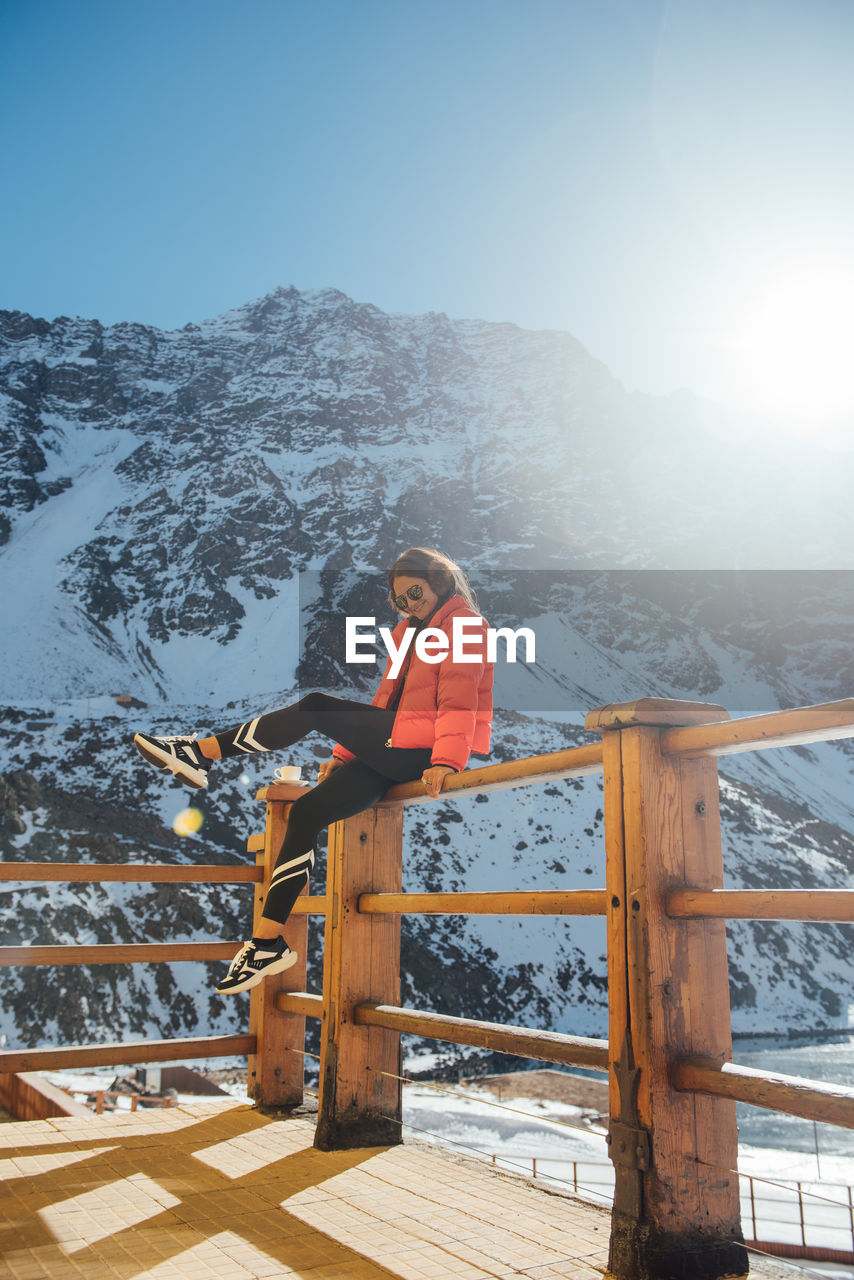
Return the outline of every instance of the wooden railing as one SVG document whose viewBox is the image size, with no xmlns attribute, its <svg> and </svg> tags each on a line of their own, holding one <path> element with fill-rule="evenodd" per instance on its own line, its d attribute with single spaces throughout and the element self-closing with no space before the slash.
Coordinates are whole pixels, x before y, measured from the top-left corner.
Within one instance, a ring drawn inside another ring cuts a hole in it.
<svg viewBox="0 0 854 1280">
<path fill-rule="evenodd" d="M 732 721 L 720 706 L 644 700 L 591 712 L 586 726 L 602 733 L 602 743 L 458 774 L 447 781 L 443 798 L 604 772 L 607 888 L 579 893 L 401 894 L 401 810 L 406 804 L 429 803 L 418 783 L 393 788 L 378 807 L 332 830 L 327 877 L 326 965 L 323 996 L 282 990 L 275 1007 L 292 1018 L 322 1018 L 320 1110 L 316 1142 L 323 1147 L 395 1141 L 400 1129 L 399 1037 L 403 1032 L 569 1065 L 610 1070 L 610 1148 L 616 1177 L 610 1267 L 617 1277 L 715 1277 L 747 1271 L 740 1224 L 735 1099 L 854 1128 L 854 1090 L 733 1067 L 724 917 L 852 921 L 854 891 L 724 891 L 716 755 L 854 735 L 854 701 Z M 608 941 L 609 1041 L 497 1025 L 399 1006 L 399 919 L 402 914 L 605 914 Z M 262 793 L 269 804 L 288 805 L 300 792 L 275 785 Z"/>
<path fill-rule="evenodd" d="M 610 1152 L 616 1173 L 609 1270 L 624 1280 L 653 1280 L 672 1275 L 711 1280 L 748 1271 L 739 1218 L 735 1100 L 854 1128 L 854 1090 L 733 1066 L 724 918 L 854 921 L 854 890 L 724 891 L 716 761 L 717 755 L 854 736 L 854 700 L 731 721 L 723 707 L 647 699 L 591 712 L 585 726 L 602 734 L 602 742 L 453 775 L 446 781 L 443 800 L 601 772 L 605 779 L 606 888 L 593 891 L 402 894 L 402 808 L 429 801 L 419 783 L 394 787 L 377 806 L 330 829 L 326 896 L 300 898 L 287 934 L 301 960 L 291 970 L 251 991 L 249 1034 L 131 1044 L 2 1052 L 0 1072 L 249 1053 L 250 1092 L 261 1105 L 288 1108 L 303 1102 L 305 1018 L 321 1019 L 320 1099 L 316 1143 L 321 1149 L 398 1142 L 401 1130 L 400 1034 L 407 1033 L 610 1073 Z M 453 1017 L 400 1006 L 400 916 L 414 914 L 605 915 L 608 954 L 609 1034 L 608 1041 Z M 255 882 L 257 916 L 293 803 L 305 789 L 278 783 L 259 792 L 266 805 L 265 834 L 249 838 L 256 868 L 5 864 L 2 879 Z M 1 948 L 0 964 L 121 963 L 231 958 L 236 942 L 96 947 Z M 326 916 L 323 994 L 305 992 L 306 919 L 313 912 Z"/>
</svg>

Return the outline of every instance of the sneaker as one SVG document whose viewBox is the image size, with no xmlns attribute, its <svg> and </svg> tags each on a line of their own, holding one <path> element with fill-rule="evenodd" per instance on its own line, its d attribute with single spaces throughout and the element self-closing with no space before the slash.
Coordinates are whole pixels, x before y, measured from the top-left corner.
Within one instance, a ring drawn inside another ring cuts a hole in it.
<svg viewBox="0 0 854 1280">
<path fill-rule="evenodd" d="M 297 961 L 297 953 L 289 948 L 282 937 L 274 939 L 252 939 L 244 944 L 233 960 L 226 975 L 215 987 L 218 994 L 233 994 L 253 987 L 261 982 L 267 975 L 281 972 L 291 967 Z"/>
<path fill-rule="evenodd" d="M 207 787 L 207 775 L 213 762 L 202 755 L 193 736 L 158 737 L 137 733 L 132 741 L 145 759 L 159 768 L 168 770 L 180 779 L 197 788 Z"/>
</svg>

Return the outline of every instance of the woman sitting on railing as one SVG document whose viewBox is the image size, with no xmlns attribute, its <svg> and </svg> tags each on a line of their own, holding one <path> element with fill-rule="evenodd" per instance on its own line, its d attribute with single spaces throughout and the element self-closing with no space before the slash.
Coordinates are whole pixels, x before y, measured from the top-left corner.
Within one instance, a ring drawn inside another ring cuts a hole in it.
<svg viewBox="0 0 854 1280">
<path fill-rule="evenodd" d="M 239 992 L 292 965 L 297 957 L 284 940 L 283 927 L 313 868 L 315 838 L 324 827 L 373 806 L 392 784 L 421 779 L 429 795 L 437 797 L 448 774 L 464 769 L 470 754 L 488 755 L 490 745 L 493 667 L 487 658 L 484 619 L 478 641 L 476 624 L 466 626 L 465 661 L 457 661 L 452 646 L 453 618 L 480 618 L 463 570 L 446 556 L 432 549 L 414 548 L 402 553 L 389 572 L 389 600 L 403 617 L 392 634 L 393 646 L 399 653 L 404 632 L 413 630 L 403 667 L 393 679 L 391 657 L 371 705 L 314 692 L 294 704 L 208 737 L 134 735 L 134 743 L 148 761 L 195 787 L 205 787 L 212 762 L 249 753 L 282 750 L 316 730 L 336 742 L 331 759 L 320 765 L 317 786 L 300 797 L 291 808 L 285 839 L 276 862 L 257 934 L 243 945 L 215 990 L 222 994 Z M 415 635 L 428 627 L 448 638 L 447 651 L 439 661 L 426 645 L 416 653 Z"/>
</svg>

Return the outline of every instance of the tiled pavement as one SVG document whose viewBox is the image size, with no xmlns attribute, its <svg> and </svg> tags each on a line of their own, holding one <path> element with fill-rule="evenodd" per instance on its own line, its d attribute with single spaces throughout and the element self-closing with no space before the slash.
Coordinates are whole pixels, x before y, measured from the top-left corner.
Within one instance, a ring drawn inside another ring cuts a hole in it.
<svg viewBox="0 0 854 1280">
<path fill-rule="evenodd" d="M 238 1102 L 218 1101 L 164 1110 L 6 1124 L 0 1130 L 0 1276 L 14 1280 L 214 1280 L 245 1280 L 295 1276 L 313 1280 L 494 1280 L 601 1280 L 606 1268 L 609 1214 L 567 1197 L 553 1195 L 475 1162 L 419 1145 L 328 1153 L 313 1150 L 313 1122 L 300 1118 L 272 1120 Z"/>
</svg>

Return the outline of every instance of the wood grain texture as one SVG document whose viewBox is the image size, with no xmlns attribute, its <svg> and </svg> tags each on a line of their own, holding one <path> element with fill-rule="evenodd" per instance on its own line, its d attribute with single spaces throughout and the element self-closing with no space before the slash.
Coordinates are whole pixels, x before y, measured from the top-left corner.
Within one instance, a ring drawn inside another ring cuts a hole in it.
<svg viewBox="0 0 854 1280">
<path fill-rule="evenodd" d="M 126 944 L 32 946 L 0 948 L 0 966 L 32 967 L 42 965 L 52 966 L 181 962 L 208 962 L 231 959 L 241 943 L 225 941 L 206 943 Z"/>
<path fill-rule="evenodd" d="M 605 915 L 606 890 L 558 891 L 457 892 L 451 893 L 362 894 L 357 907 L 361 913 L 374 914 L 466 914 L 533 915 Z"/>
<path fill-rule="evenodd" d="M 608 1047 L 606 1041 L 455 1017 L 424 1011 L 371 1003 L 365 1003 L 355 1007 L 354 1015 L 357 1025 L 392 1028 L 400 1032 L 513 1054 L 527 1058 L 604 1071 L 608 1069 Z"/>
<path fill-rule="evenodd" d="M 35 1072 L 17 1072 L 8 1074 L 0 1074 L 0 1103 L 13 1119 L 29 1121 L 68 1116 L 91 1117 L 93 1113 L 84 1103 L 78 1102 L 69 1094 L 51 1083 Z"/>
<path fill-rule="evenodd" d="M 277 1008 L 286 1013 L 299 1013 L 306 1017 L 310 1017 L 320 1020 L 323 1015 L 323 997 L 319 994 L 300 991 L 279 991 L 276 997 Z"/>
<path fill-rule="evenodd" d="M 632 1062 L 627 936 L 627 904 L 625 834 L 623 804 L 622 749 L 621 734 L 608 732 L 603 739 L 604 787 L 604 818 L 606 857 L 606 944 L 608 987 L 609 1042 L 611 1067 L 609 1074 L 610 1115 L 617 1118 L 621 1112 L 621 1098 L 619 1080 L 616 1068 L 624 1049 Z M 618 1169 L 618 1182 L 622 1172 Z"/>
<path fill-rule="evenodd" d="M 400 987 L 400 920 L 397 915 L 373 916 L 360 913 L 357 905 L 362 894 L 373 892 L 399 893 L 402 880 L 402 812 L 400 806 L 373 808 L 331 827 L 327 859 L 327 895 L 331 904 L 326 919 L 324 990 L 324 1016 L 322 1021 L 320 1096 L 316 1145 L 325 1150 L 400 1141 L 400 1037 L 394 1030 L 356 1025 L 354 1007 L 365 1002 L 398 1004 Z"/>
<path fill-rule="evenodd" d="M 268 977 L 250 991 L 250 1033 L 256 1037 L 257 1049 L 248 1062 L 248 1091 L 253 1100 L 266 1107 L 291 1108 L 302 1105 L 304 1093 L 305 1016 L 298 1012 L 284 1012 L 278 1007 L 277 998 L 280 992 L 304 990 L 306 978 L 307 915 L 295 913 L 287 922 L 284 930 L 288 944 L 298 957 L 296 964 L 284 972 Z M 263 848 L 255 854 L 264 880 L 255 893 L 253 931 L 258 927 L 268 886 L 287 827 L 291 804 L 269 801 L 266 806 L 265 840 Z"/>
<path fill-rule="evenodd" d="M 151 864 L 5 862 L 0 865 L 0 880 L 27 882 L 70 882 L 201 883 L 250 883 L 259 879 L 256 867 L 184 864 L 177 865 Z"/>
<path fill-rule="evenodd" d="M 854 1088 L 752 1069 L 727 1062 L 719 1065 L 713 1061 L 698 1059 L 679 1059 L 672 1064 L 671 1077 L 675 1088 L 682 1090 L 696 1090 L 704 1094 L 731 1099 L 813 1120 L 854 1129 Z"/>
<path fill-rule="evenodd" d="M 456 794 L 461 796 L 483 794 L 493 791 L 574 777 L 581 777 L 599 773 L 602 769 L 602 745 L 598 741 L 569 749 L 471 769 L 449 776 L 445 782 L 441 796 Z M 391 787 L 380 802 L 380 807 L 428 803 L 436 803 L 426 794 L 422 782 L 410 782 Z M 294 799 L 306 789 L 295 787 L 291 784 L 271 784 L 258 793 L 259 799 Z"/>
<path fill-rule="evenodd" d="M 644 697 L 628 702 L 608 705 L 590 711 L 585 718 L 585 728 L 589 730 L 600 730 L 624 728 L 642 725 L 651 726 L 680 726 L 730 720 L 730 714 L 724 707 L 713 704 Z"/>
<path fill-rule="evenodd" d="M 666 891 L 686 882 L 709 889 L 720 888 L 723 879 L 716 763 L 712 760 L 664 760 L 658 748 L 659 730 L 645 727 L 623 731 L 624 788 L 628 914 L 628 958 L 632 1036 L 639 1077 L 638 1112 L 641 1125 L 651 1132 L 653 1167 L 645 1179 L 644 1203 L 656 1231 L 676 1238 L 702 1223 L 708 1232 L 739 1238 L 738 1178 L 703 1169 L 696 1158 L 731 1170 L 737 1163 L 737 1132 L 734 1106 L 718 1098 L 712 1107 L 674 1091 L 668 1073 L 674 1056 L 701 1054 L 722 1062 L 732 1057 L 725 928 L 722 920 L 671 921 L 665 911 Z"/>
<path fill-rule="evenodd" d="M 730 1017 L 724 924 L 717 920 L 672 920 L 664 910 L 668 891 L 687 884 L 715 890 L 723 884 L 715 761 L 662 758 L 659 743 L 666 725 L 682 715 L 701 723 L 722 712 L 720 707 L 648 704 L 602 709 L 606 857 L 611 1126 L 611 1153 L 615 1164 L 616 1184 L 609 1265 L 611 1274 L 624 1280 L 649 1280 L 667 1274 L 693 1275 L 699 1280 L 746 1271 L 746 1256 L 741 1246 L 738 1178 L 723 1170 L 736 1168 L 737 1138 L 734 1104 L 715 1109 L 697 1094 L 680 1097 L 668 1074 L 675 1054 L 699 1053 L 721 1064 L 730 1054 Z M 703 1049 L 679 1050 L 681 1045 L 702 1045 Z"/>
<path fill-rule="evenodd" d="M 725 755 L 767 748 L 807 744 L 812 742 L 836 740 L 854 736 L 854 698 L 830 703 L 742 718 L 725 723 L 671 728 L 662 732 L 661 749 L 663 755 Z"/>
<path fill-rule="evenodd" d="M 221 1036 L 79 1046 L 9 1051 L 0 1051 L 0 1073 L 28 1071 L 62 1070 L 67 1068 L 177 1061 L 217 1057 L 241 1056 L 253 1052 L 256 1046 L 254 1036 L 247 1033 Z"/>
<path fill-rule="evenodd" d="M 704 890 L 683 888 L 670 890 L 666 900 L 666 910 L 671 919 L 697 917 L 743 919 L 761 919 L 815 922 L 854 922 L 854 890 Z"/>
</svg>

